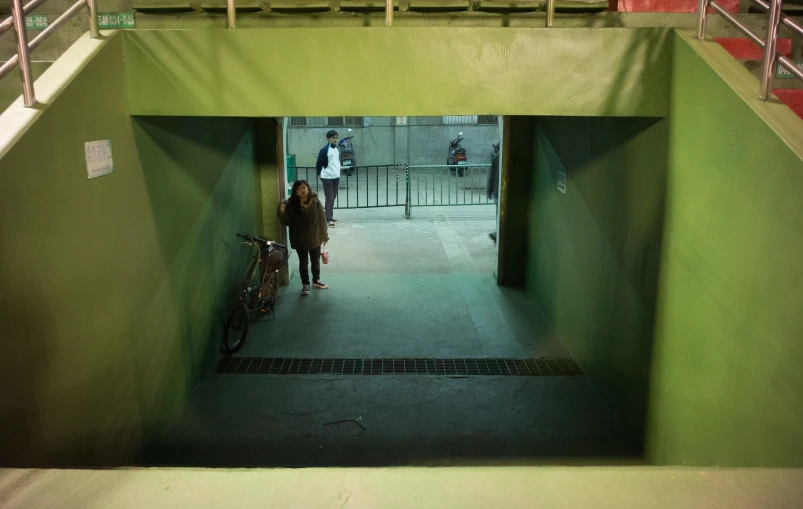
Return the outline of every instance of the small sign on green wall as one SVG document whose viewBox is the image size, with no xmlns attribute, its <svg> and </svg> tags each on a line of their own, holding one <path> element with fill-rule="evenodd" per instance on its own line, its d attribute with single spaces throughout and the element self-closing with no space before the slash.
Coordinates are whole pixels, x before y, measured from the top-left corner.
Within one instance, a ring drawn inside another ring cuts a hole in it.
<svg viewBox="0 0 803 509">
<path fill-rule="evenodd" d="M 113 162 L 111 140 L 99 140 L 87 142 L 84 144 L 87 169 L 87 178 L 90 179 L 113 173 Z"/>
<path fill-rule="evenodd" d="M 44 30 L 48 25 L 47 15 L 32 15 L 25 17 L 25 25 L 26 29 L 31 30 Z"/>
<path fill-rule="evenodd" d="M 775 77 L 781 79 L 788 79 L 795 78 L 795 75 L 794 75 L 782 65 L 779 63 L 777 63 L 777 67 Z M 803 61 L 795 61 L 794 64 L 796 68 L 803 71 Z"/>
<path fill-rule="evenodd" d="M 567 173 L 562 171 L 558 171 L 558 177 L 557 188 L 560 192 L 565 194 L 567 189 Z"/>
<path fill-rule="evenodd" d="M 99 28 L 104 29 L 124 29 L 135 28 L 135 20 L 134 13 L 99 13 L 98 18 Z"/>
</svg>

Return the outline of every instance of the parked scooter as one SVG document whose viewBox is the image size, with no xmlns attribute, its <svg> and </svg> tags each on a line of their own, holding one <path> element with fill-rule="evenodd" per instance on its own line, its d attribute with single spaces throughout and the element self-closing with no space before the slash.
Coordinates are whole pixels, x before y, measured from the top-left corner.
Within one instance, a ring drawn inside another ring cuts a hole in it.
<svg viewBox="0 0 803 509">
<path fill-rule="evenodd" d="M 457 139 L 451 140 L 449 143 L 449 148 L 447 160 L 447 165 L 451 166 L 450 171 L 452 175 L 456 174 L 461 177 L 464 176 L 465 169 L 461 168 L 454 168 L 453 166 L 467 166 L 468 164 L 466 150 L 460 146 L 460 142 L 465 138 L 462 138 L 462 132 L 460 132 Z"/>
<path fill-rule="evenodd" d="M 352 144 L 352 129 L 348 129 L 349 135 L 339 141 L 338 146 L 340 156 L 341 170 L 345 171 L 347 176 L 351 176 L 353 172 L 354 167 L 356 167 L 356 158 Z"/>
</svg>

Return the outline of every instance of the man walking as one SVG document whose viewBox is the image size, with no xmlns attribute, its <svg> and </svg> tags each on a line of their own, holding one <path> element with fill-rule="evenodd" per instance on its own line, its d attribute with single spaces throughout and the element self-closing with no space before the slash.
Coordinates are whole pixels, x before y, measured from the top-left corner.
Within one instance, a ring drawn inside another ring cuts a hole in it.
<svg viewBox="0 0 803 509">
<path fill-rule="evenodd" d="M 322 181 L 325 197 L 325 217 L 329 227 L 335 227 L 336 222 L 333 218 L 333 213 L 334 203 L 337 197 L 341 169 L 340 162 L 340 155 L 337 147 L 338 139 L 338 133 L 334 130 L 329 130 L 326 135 L 328 143 L 320 150 L 316 165 L 316 170 Z"/>
<path fill-rule="evenodd" d="M 496 205 L 496 216 L 498 216 L 499 210 L 499 192 L 498 188 L 499 170 L 499 143 L 492 145 L 491 164 L 488 175 L 487 189 L 488 193 L 487 195 L 488 199 L 493 199 Z M 495 244 L 497 240 L 497 232 L 495 231 L 488 234 Z"/>
</svg>

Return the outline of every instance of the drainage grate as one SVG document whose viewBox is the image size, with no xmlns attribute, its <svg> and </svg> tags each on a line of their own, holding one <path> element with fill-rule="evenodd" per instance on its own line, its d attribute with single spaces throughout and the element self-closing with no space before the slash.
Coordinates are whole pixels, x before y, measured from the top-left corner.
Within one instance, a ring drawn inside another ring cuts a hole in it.
<svg viewBox="0 0 803 509">
<path fill-rule="evenodd" d="M 322 374 L 367 375 L 466 375 L 485 376 L 492 375 L 515 376 L 582 376 L 581 370 L 573 360 L 567 359 L 373 359 L 326 359 L 292 358 L 228 357 L 222 359 L 217 368 L 217 373 L 236 374 L 274 374 L 278 375 L 295 374 L 311 375 Z"/>
</svg>

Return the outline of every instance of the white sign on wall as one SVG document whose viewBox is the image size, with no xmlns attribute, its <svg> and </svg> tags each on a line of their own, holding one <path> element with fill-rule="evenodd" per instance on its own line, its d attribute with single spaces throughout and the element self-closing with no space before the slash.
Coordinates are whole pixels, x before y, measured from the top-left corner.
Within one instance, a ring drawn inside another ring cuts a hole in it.
<svg viewBox="0 0 803 509">
<path fill-rule="evenodd" d="M 408 125 L 408 117 L 405 116 L 399 117 L 397 115 L 396 120 L 396 125 Z"/>
<path fill-rule="evenodd" d="M 567 185 L 567 175 L 564 171 L 559 171 L 558 174 L 557 189 L 561 192 L 565 194 L 566 193 Z"/>
<path fill-rule="evenodd" d="M 85 153 L 87 168 L 87 178 L 90 179 L 109 174 L 113 172 L 113 165 L 111 140 L 101 140 L 97 141 L 85 142 Z"/>
</svg>

